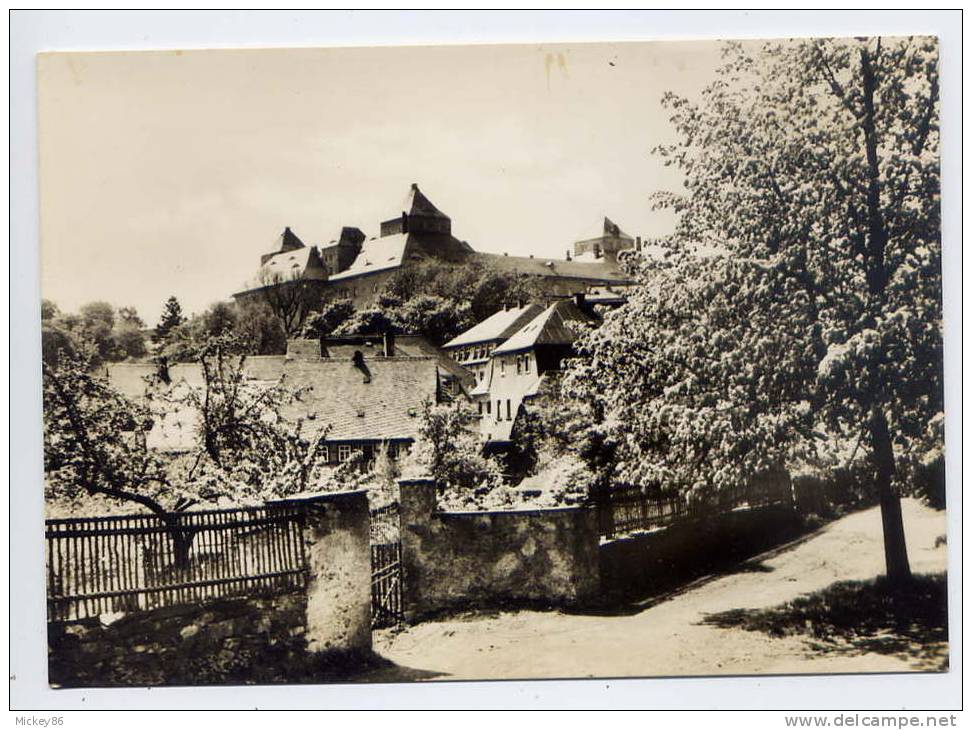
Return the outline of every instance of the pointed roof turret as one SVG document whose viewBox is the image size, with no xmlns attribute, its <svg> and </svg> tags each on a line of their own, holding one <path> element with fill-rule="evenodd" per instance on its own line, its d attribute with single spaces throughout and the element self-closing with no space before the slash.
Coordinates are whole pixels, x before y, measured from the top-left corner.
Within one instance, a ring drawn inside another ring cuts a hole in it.
<svg viewBox="0 0 972 730">
<path fill-rule="evenodd" d="M 296 250 L 304 247 L 305 245 L 296 234 L 293 233 L 289 227 L 286 226 L 281 236 L 281 245 L 279 250 L 282 252 Z"/>
<path fill-rule="evenodd" d="M 439 210 L 420 190 L 416 183 L 412 183 L 410 189 L 403 206 L 403 211 L 410 215 L 439 218 L 446 220 L 450 220 L 448 216 Z"/>
<path fill-rule="evenodd" d="M 607 217 L 605 215 L 603 229 L 604 235 L 619 238 L 633 238 L 621 230 L 618 225 L 613 222 Z"/>
</svg>

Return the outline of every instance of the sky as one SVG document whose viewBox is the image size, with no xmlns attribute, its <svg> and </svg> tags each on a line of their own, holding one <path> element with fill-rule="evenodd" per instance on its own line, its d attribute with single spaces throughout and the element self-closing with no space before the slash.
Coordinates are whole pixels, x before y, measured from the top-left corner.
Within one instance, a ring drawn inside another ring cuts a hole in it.
<svg viewBox="0 0 972 730">
<path fill-rule="evenodd" d="M 196 312 L 239 291 L 287 225 L 309 246 L 336 240 L 342 226 L 356 226 L 377 237 L 380 221 L 396 216 L 413 181 L 452 221 L 453 234 L 480 251 L 562 258 L 574 240 L 597 235 L 605 214 L 631 235 L 656 236 L 671 230 L 670 214 L 652 211 L 648 196 L 655 190 L 680 188 L 680 176 L 651 154 L 652 147 L 676 141 L 661 99 L 666 90 L 693 97 L 711 80 L 721 57 L 718 42 L 657 42 L 653 43 L 187 51 L 43 54 L 38 58 L 42 293 L 68 312 L 93 299 L 136 308 L 149 325 L 157 322 L 165 298 L 177 295 L 185 312 Z"/>
</svg>

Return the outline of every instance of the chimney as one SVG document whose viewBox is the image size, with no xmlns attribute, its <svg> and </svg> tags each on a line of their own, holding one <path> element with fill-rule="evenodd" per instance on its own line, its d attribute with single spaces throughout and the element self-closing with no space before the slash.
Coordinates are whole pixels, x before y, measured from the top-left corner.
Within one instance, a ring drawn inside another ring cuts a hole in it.
<svg viewBox="0 0 972 730">
<path fill-rule="evenodd" d="M 395 334 L 392 332 L 385 332 L 383 335 L 383 355 L 386 357 L 394 357 L 395 353 Z"/>
<path fill-rule="evenodd" d="M 370 371 L 365 362 L 363 353 L 359 350 L 355 350 L 352 357 L 352 364 L 363 373 L 364 377 L 363 383 L 367 384 L 371 382 L 371 376 Z"/>
</svg>

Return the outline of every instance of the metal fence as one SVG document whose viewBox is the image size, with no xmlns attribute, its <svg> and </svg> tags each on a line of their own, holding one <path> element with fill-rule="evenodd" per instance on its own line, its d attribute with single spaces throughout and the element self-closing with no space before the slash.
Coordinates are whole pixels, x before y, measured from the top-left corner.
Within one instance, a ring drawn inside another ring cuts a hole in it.
<svg viewBox="0 0 972 730">
<path fill-rule="evenodd" d="M 286 505 L 150 515 L 57 519 L 46 521 L 48 600 L 48 620 L 68 620 L 198 602 L 208 598 L 266 592 L 282 593 L 301 588 L 306 584 L 306 558 L 302 533 L 304 511 L 300 506 Z"/>
<path fill-rule="evenodd" d="M 620 485 L 613 488 L 599 499 L 598 508 L 601 536 L 606 537 L 642 530 L 649 530 L 666 526 L 683 519 L 704 514 L 718 514 L 744 507 L 756 508 L 770 505 L 793 503 L 793 496 L 789 474 L 774 471 L 758 475 L 748 484 L 716 493 L 708 501 L 691 505 L 681 496 L 662 493 L 658 488 L 643 489 L 637 485 Z"/>
<path fill-rule="evenodd" d="M 400 530 L 399 504 L 397 502 L 370 511 L 370 522 L 372 585 L 372 628 L 383 628 L 398 625 L 404 620 L 402 590 L 403 575 Z"/>
</svg>

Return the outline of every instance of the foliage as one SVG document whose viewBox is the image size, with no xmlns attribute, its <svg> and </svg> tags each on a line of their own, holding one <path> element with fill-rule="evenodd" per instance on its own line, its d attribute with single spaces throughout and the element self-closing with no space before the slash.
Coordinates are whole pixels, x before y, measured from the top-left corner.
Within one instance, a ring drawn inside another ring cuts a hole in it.
<svg viewBox="0 0 972 730">
<path fill-rule="evenodd" d="M 573 364 L 566 389 L 582 400 L 604 403 L 604 417 L 593 422 L 618 443 L 617 474 L 632 481 L 657 480 L 678 484 L 694 496 L 738 484 L 760 468 L 814 451 L 821 427 L 850 440 L 864 434 L 885 516 L 887 570 L 897 578 L 908 574 L 899 506 L 891 485 L 903 486 L 917 459 L 935 445 L 928 426 L 942 410 L 941 252 L 939 206 L 937 47 L 933 38 L 813 40 L 764 45 L 756 55 L 740 45 L 728 45 L 725 65 L 697 103 L 666 95 L 679 142 L 656 151 L 685 176 L 685 193 L 658 193 L 654 203 L 677 213 L 676 232 L 659 243 L 669 254 L 639 266 L 640 290 L 579 346 L 587 358 Z"/>
<path fill-rule="evenodd" d="M 203 380 L 202 388 L 171 386 L 157 381 L 151 393 L 156 411 L 160 416 L 175 409 L 188 409 L 199 415 L 192 458 L 182 460 L 178 480 L 189 488 L 212 499 L 223 497 L 238 501 L 259 501 L 309 490 L 335 488 L 324 457 L 327 428 L 305 434 L 302 419 L 290 424 L 281 411 L 300 398 L 300 392 L 281 384 L 257 383 L 246 378 L 244 346 L 232 335 L 209 337 L 198 354 Z"/>
<path fill-rule="evenodd" d="M 147 354 L 147 350 L 144 336 L 140 330 L 130 322 L 122 321 L 114 330 L 112 335 L 115 345 L 117 354 L 124 358 L 141 358 Z"/>
<path fill-rule="evenodd" d="M 436 345 L 441 345 L 472 325 L 469 303 L 452 301 L 436 296 L 422 294 L 403 302 L 391 296 L 382 296 L 374 306 L 356 312 L 352 310 L 350 315 L 334 328 L 333 334 L 355 335 L 392 333 L 399 334 L 420 334 Z M 323 324 L 323 319 L 314 319 L 314 329 L 305 331 L 323 331 L 317 323 Z"/>
<path fill-rule="evenodd" d="M 236 316 L 236 322 L 233 330 L 237 338 L 246 345 L 247 353 L 253 355 L 277 355 L 286 353 L 286 346 L 287 336 L 280 323 L 268 306 L 258 301 L 244 301 L 235 304 Z"/>
<path fill-rule="evenodd" d="M 310 314 L 304 326 L 303 337 L 310 339 L 319 339 L 332 334 L 340 326 L 354 316 L 355 308 L 352 302 L 347 300 L 326 303 L 321 312 Z"/>
<path fill-rule="evenodd" d="M 69 331 L 49 319 L 43 321 L 41 330 L 42 340 L 42 362 L 56 368 L 60 362 L 63 352 L 69 357 L 75 356 L 77 348 L 75 339 Z"/>
<path fill-rule="evenodd" d="M 105 302 L 92 302 L 81 307 L 79 314 L 62 313 L 53 302 L 45 300 L 42 304 L 42 354 L 45 362 L 53 366 L 57 365 L 58 352 L 62 350 L 76 354 L 83 345 L 90 345 L 91 365 L 95 366 L 103 362 L 143 357 L 146 353 L 144 337 L 137 325 L 140 320 L 132 307 L 122 307 L 117 315 L 113 306 Z"/>
<path fill-rule="evenodd" d="M 257 301 L 241 303 L 216 302 L 202 313 L 193 316 L 170 331 L 162 354 L 173 362 L 195 362 L 210 339 L 232 335 L 246 354 L 257 355 L 282 354 L 286 351 L 286 337 L 279 320 L 265 303 Z"/>
<path fill-rule="evenodd" d="M 177 298 L 173 294 L 166 302 L 159 322 L 156 327 L 153 339 L 157 342 L 165 342 L 172 330 L 182 324 L 185 320 L 183 315 L 181 306 Z"/>
<path fill-rule="evenodd" d="M 398 322 L 394 315 L 379 307 L 373 307 L 357 311 L 334 330 L 333 335 L 350 335 L 396 333 L 401 333 Z"/>
<path fill-rule="evenodd" d="M 153 426 L 153 416 L 147 407 L 134 403 L 110 388 L 104 379 L 93 374 L 93 347 L 85 344 L 76 354 L 62 351 L 57 364 L 43 363 L 44 435 L 45 470 L 49 495 L 73 498 L 82 493 L 135 502 L 155 512 L 163 512 L 166 508 L 177 509 L 187 504 L 187 496 L 168 482 L 161 457 L 147 448 L 146 438 Z"/>
<path fill-rule="evenodd" d="M 424 295 L 438 297 L 452 302 L 468 304 L 470 318 L 472 323 L 481 321 L 505 306 L 528 302 L 540 298 L 542 293 L 535 280 L 524 274 L 501 272 L 481 261 L 470 260 L 459 266 L 435 260 L 429 260 L 400 269 L 386 282 L 382 294 L 402 302 Z"/>
<path fill-rule="evenodd" d="M 60 313 L 58 306 L 52 300 L 43 299 L 41 303 L 41 317 L 42 321 L 54 320 Z"/>
<path fill-rule="evenodd" d="M 145 323 L 138 314 L 136 309 L 133 307 L 120 307 L 117 312 L 117 318 L 120 323 L 126 324 L 136 329 L 141 329 L 145 327 Z"/>
<path fill-rule="evenodd" d="M 204 385 L 190 388 L 185 382 L 168 383 L 155 376 L 149 378 L 145 403 L 135 403 L 112 389 L 106 379 L 95 374 L 93 346 L 85 345 L 76 355 L 62 351 L 58 364 L 44 363 L 45 463 L 49 498 L 70 500 L 99 494 L 117 501 L 135 503 L 159 514 L 176 512 L 198 503 L 249 503 L 311 490 L 340 489 L 354 475 L 329 471 L 322 455 L 327 429 L 305 434 L 302 422 L 288 423 L 280 413 L 301 395 L 282 384 L 270 385 L 248 381 L 244 376 L 245 359 L 236 340 L 230 335 L 209 339 L 199 353 Z M 174 411 L 193 412 L 197 423 L 194 448 L 187 454 L 172 456 L 148 447 L 148 435 Z"/>
<path fill-rule="evenodd" d="M 556 373 L 547 373 L 538 394 L 523 404 L 511 434 L 511 445 L 504 455 L 507 473 L 513 482 L 556 470 L 561 462 L 583 463 L 588 467 L 581 473 L 572 473 L 572 482 L 554 485 L 555 489 L 587 492 L 594 488 L 599 474 L 603 469 L 592 471 L 590 465 L 599 464 L 602 459 L 595 455 L 596 446 L 593 440 L 596 432 L 590 425 L 594 418 L 593 409 L 580 401 L 564 397 L 561 380 Z"/>
<path fill-rule="evenodd" d="M 428 400 L 423 404 L 422 421 L 418 438 L 407 459 L 406 473 L 419 474 L 433 478 L 447 499 L 452 495 L 470 495 L 476 492 L 483 494 L 502 486 L 502 472 L 500 466 L 495 460 L 483 455 L 480 440 L 474 427 L 475 416 L 466 404 L 456 403 L 435 404 Z"/>
</svg>

